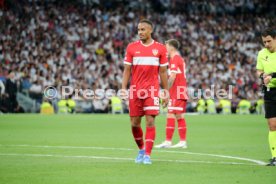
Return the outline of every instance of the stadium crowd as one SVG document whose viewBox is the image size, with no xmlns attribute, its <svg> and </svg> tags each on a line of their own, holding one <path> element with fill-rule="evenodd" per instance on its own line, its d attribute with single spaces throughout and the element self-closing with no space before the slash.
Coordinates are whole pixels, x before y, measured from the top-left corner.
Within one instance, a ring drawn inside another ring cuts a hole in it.
<svg viewBox="0 0 276 184">
<path fill-rule="evenodd" d="M 262 47 L 259 37 L 259 32 L 265 27 L 275 22 L 275 6 L 269 4 L 269 1 L 246 0 L 238 1 L 217 1 L 213 0 L 204 2 L 198 0 L 194 1 L 166 0 L 152 1 L 138 0 L 127 3 L 127 1 L 118 1 L 82 0 L 79 4 L 60 1 L 18 1 L 16 5 L 5 4 L 0 11 L 0 77 L 5 85 L 7 78 L 17 86 L 16 91 L 24 92 L 39 102 L 43 101 L 43 90 L 49 86 L 55 86 L 58 90 L 62 85 L 71 86 L 77 89 L 119 89 L 122 80 L 123 62 L 125 49 L 128 43 L 137 39 L 137 21 L 143 18 L 149 18 L 155 25 L 153 37 L 159 42 L 163 42 L 168 39 L 175 38 L 181 42 L 181 53 L 185 58 L 187 66 L 187 76 L 189 88 L 195 91 L 199 89 L 204 91 L 214 85 L 216 89 L 229 89 L 228 85 L 233 85 L 233 103 L 242 97 L 254 102 L 260 98 L 260 91 L 255 69 L 257 52 Z M 1 96 L 1 101 L 10 97 L 3 88 Z M 106 110 L 109 106 L 107 99 L 101 107 Z"/>
</svg>

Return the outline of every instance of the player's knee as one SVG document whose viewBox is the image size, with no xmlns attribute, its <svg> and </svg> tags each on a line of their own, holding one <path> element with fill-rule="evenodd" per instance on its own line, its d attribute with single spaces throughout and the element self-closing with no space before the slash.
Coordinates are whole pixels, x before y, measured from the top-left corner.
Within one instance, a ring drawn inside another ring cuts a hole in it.
<svg viewBox="0 0 276 184">
<path fill-rule="evenodd" d="M 155 126 L 154 121 L 147 121 L 146 125 L 147 127 L 151 127 Z"/>
<path fill-rule="evenodd" d="M 271 131 L 276 131 L 276 126 L 271 126 L 270 124 L 269 129 Z"/>
<path fill-rule="evenodd" d="M 273 118 L 268 120 L 269 130 L 272 131 L 276 131 L 276 118 Z"/>
<path fill-rule="evenodd" d="M 141 123 L 141 122 L 140 118 L 132 117 L 131 120 L 131 125 L 134 127 L 139 127 Z"/>
<path fill-rule="evenodd" d="M 171 113 L 168 113 L 167 116 L 167 118 L 175 118 L 175 115 Z"/>
<path fill-rule="evenodd" d="M 147 127 L 151 127 L 154 126 L 154 117 L 150 116 L 146 117 L 146 123 Z"/>
<path fill-rule="evenodd" d="M 140 123 L 134 122 L 132 122 L 131 125 L 133 127 L 140 127 Z"/>
<path fill-rule="evenodd" d="M 185 117 L 181 114 L 176 114 L 175 116 L 177 120 L 182 119 Z"/>
</svg>

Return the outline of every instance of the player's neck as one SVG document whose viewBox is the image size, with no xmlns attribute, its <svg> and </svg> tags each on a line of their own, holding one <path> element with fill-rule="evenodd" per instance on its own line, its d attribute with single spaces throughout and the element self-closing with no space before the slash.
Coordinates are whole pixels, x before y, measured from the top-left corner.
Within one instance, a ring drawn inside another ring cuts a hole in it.
<svg viewBox="0 0 276 184">
<path fill-rule="evenodd" d="M 271 50 L 267 49 L 270 53 L 275 53 L 276 52 L 276 48 L 275 48 Z"/>
<path fill-rule="evenodd" d="M 141 42 L 144 46 L 148 46 L 152 44 L 152 43 L 155 41 L 151 38 L 148 39 L 143 41 L 142 39 Z"/>
<path fill-rule="evenodd" d="M 172 51 L 170 55 L 171 59 L 172 58 L 176 55 L 178 55 L 180 54 L 176 51 Z"/>
</svg>

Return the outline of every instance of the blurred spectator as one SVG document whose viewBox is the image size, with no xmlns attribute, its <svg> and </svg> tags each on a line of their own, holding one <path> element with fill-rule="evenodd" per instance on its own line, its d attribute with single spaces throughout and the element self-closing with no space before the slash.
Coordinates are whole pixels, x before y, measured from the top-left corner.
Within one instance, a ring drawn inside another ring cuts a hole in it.
<svg viewBox="0 0 276 184">
<path fill-rule="evenodd" d="M 0 80 L 0 97 L 5 94 L 5 87 L 4 83 Z"/>
<path fill-rule="evenodd" d="M 38 103 L 42 103 L 42 99 L 43 97 L 42 93 L 43 89 L 42 83 L 41 81 L 37 81 L 37 80 L 33 82 L 29 90 L 29 94 L 31 98 L 35 99 Z"/>
<path fill-rule="evenodd" d="M 17 94 L 17 85 L 15 80 L 15 76 L 14 72 L 10 71 L 7 79 L 6 82 L 6 88 L 5 86 L 6 94 L 6 98 L 7 96 L 6 100 L 9 102 L 7 103 L 8 109 L 7 107 L 8 112 L 15 112 L 15 110 L 17 107 L 16 92 Z"/>
<path fill-rule="evenodd" d="M 109 101 L 110 100 L 104 99 L 97 99 L 93 100 L 93 109 L 94 107 L 93 112 L 96 113 L 108 113 Z"/>
<path fill-rule="evenodd" d="M 275 5 L 269 1 L 248 0 L 234 1 L 225 0 L 221 1 L 215 0 L 206 1 L 166 0 L 147 1 L 143 0 L 129 2 L 125 1 L 82 0 L 78 1 L 46 0 L 42 2 L 38 1 L 30 2 L 26 0 L 14 0 L 10 2 L 6 1 L 5 10 L 0 12 L 0 76 L 7 77 L 6 71 L 14 70 L 15 79 L 21 81 L 20 90 L 29 92 L 31 96 L 41 103 L 43 88 L 55 85 L 59 90 L 62 85 L 68 85 L 83 89 L 91 87 L 105 89 L 111 88 L 119 89 L 122 78 L 124 51 L 127 45 L 137 34 L 137 22 L 142 18 L 148 18 L 154 22 L 155 26 L 153 37 L 161 42 L 171 38 L 177 38 L 181 43 L 181 53 L 185 58 L 187 65 L 187 77 L 190 88 L 194 90 L 200 89 L 205 90 L 215 83 L 217 89 L 228 89 L 228 85 L 234 85 L 234 96 L 239 99 L 246 96 L 251 100 L 257 100 L 259 88 L 255 74 L 255 63 L 257 51 L 262 47 L 257 38 L 259 33 L 265 26 L 275 23 Z M 123 9 L 120 3 L 124 3 Z"/>
</svg>

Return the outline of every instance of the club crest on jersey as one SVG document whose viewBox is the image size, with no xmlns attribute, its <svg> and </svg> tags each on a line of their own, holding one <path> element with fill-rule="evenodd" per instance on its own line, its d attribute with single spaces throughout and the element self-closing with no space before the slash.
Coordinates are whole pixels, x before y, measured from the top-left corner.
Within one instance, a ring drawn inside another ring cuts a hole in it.
<svg viewBox="0 0 276 184">
<path fill-rule="evenodd" d="M 152 52 L 155 57 L 158 53 L 158 50 L 157 49 L 153 49 Z"/>
<path fill-rule="evenodd" d="M 264 57 L 266 58 L 261 58 L 265 61 L 268 62 L 268 56 Z"/>
</svg>

